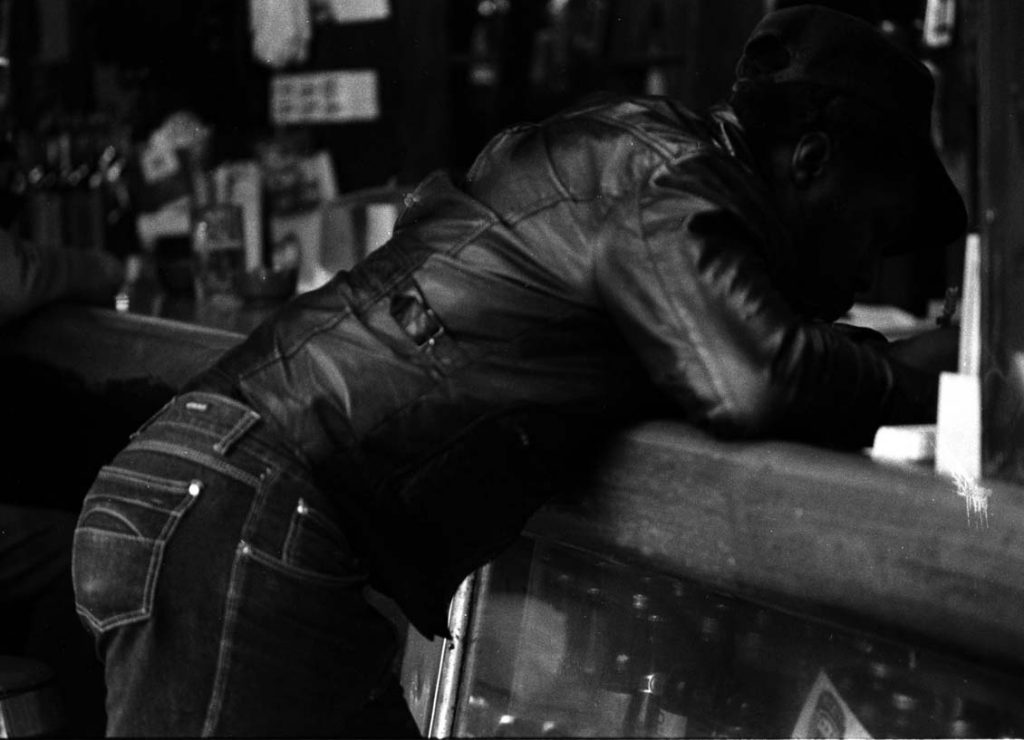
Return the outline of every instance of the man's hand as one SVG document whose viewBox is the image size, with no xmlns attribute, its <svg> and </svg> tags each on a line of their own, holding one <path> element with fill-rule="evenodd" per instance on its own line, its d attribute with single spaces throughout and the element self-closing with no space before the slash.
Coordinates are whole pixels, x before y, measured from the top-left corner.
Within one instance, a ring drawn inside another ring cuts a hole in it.
<svg viewBox="0 0 1024 740">
<path fill-rule="evenodd" d="M 936 373 L 944 371 L 953 372 L 957 371 L 959 348 L 959 327 L 950 326 L 924 332 L 909 338 L 891 343 L 886 351 L 890 358 L 905 365 L 919 369 Z"/>
</svg>

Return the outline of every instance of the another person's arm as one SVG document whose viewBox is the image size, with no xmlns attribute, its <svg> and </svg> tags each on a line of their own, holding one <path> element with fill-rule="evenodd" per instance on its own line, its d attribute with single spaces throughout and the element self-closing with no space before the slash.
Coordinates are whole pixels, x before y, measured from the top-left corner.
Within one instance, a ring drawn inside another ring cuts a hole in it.
<svg viewBox="0 0 1024 740">
<path fill-rule="evenodd" d="M 946 326 L 933 329 L 911 337 L 893 342 L 887 347 L 886 352 L 891 359 L 902 364 L 933 372 L 947 371 L 953 372 L 957 371 L 960 331 L 959 326 Z"/>
<path fill-rule="evenodd" d="M 123 281 L 123 268 L 119 260 L 109 253 L 65 248 L 40 248 L 29 242 L 19 240 L 7 232 L 0 230 L 0 324 L 13 320 L 51 302 L 66 300 L 94 304 L 109 304 Z"/>
</svg>

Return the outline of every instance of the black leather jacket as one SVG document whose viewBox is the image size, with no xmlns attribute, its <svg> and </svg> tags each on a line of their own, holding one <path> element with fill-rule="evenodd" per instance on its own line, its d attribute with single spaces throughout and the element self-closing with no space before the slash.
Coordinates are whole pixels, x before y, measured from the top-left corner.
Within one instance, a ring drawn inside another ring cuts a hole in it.
<svg viewBox="0 0 1024 740">
<path fill-rule="evenodd" d="M 431 176 L 410 195 L 391 242 L 322 288 L 298 297 L 193 385 L 235 394 L 268 418 L 336 496 L 339 514 L 368 557 L 378 587 L 396 598 L 422 632 L 444 634 L 446 602 L 463 577 L 512 541 L 536 506 L 558 489 L 559 456 L 590 444 L 595 430 L 632 413 L 675 415 L 725 436 L 779 436 L 847 446 L 869 443 L 876 427 L 886 419 L 912 420 L 934 412 L 934 398 L 924 394 L 879 351 L 803 314 L 789 241 L 743 142 L 742 130 L 728 108 L 698 117 L 667 100 L 604 98 L 536 125 L 517 126 L 494 138 L 458 186 L 442 173 Z"/>
</svg>

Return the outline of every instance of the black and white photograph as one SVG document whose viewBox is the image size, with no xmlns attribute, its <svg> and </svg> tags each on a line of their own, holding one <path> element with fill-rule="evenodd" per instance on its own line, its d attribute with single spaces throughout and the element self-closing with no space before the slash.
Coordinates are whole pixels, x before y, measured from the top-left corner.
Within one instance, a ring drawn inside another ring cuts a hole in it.
<svg viewBox="0 0 1024 740">
<path fill-rule="evenodd" d="M 0 738 L 1024 738 L 1024 1 L 980 0 L 0 0 L 0 601 Z"/>
</svg>

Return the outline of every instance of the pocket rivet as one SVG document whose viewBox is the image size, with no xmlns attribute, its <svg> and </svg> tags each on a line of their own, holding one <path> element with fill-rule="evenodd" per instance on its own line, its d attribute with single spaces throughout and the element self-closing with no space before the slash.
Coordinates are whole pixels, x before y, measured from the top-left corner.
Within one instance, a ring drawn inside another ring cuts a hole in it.
<svg viewBox="0 0 1024 740">
<path fill-rule="evenodd" d="M 188 488 L 188 492 L 192 497 L 198 496 L 202 489 L 203 485 L 201 481 L 197 480 L 192 480 L 189 484 Z"/>
<path fill-rule="evenodd" d="M 301 515 L 306 515 L 308 512 L 308 507 L 303 499 L 300 498 L 297 505 L 297 513 Z"/>
</svg>

